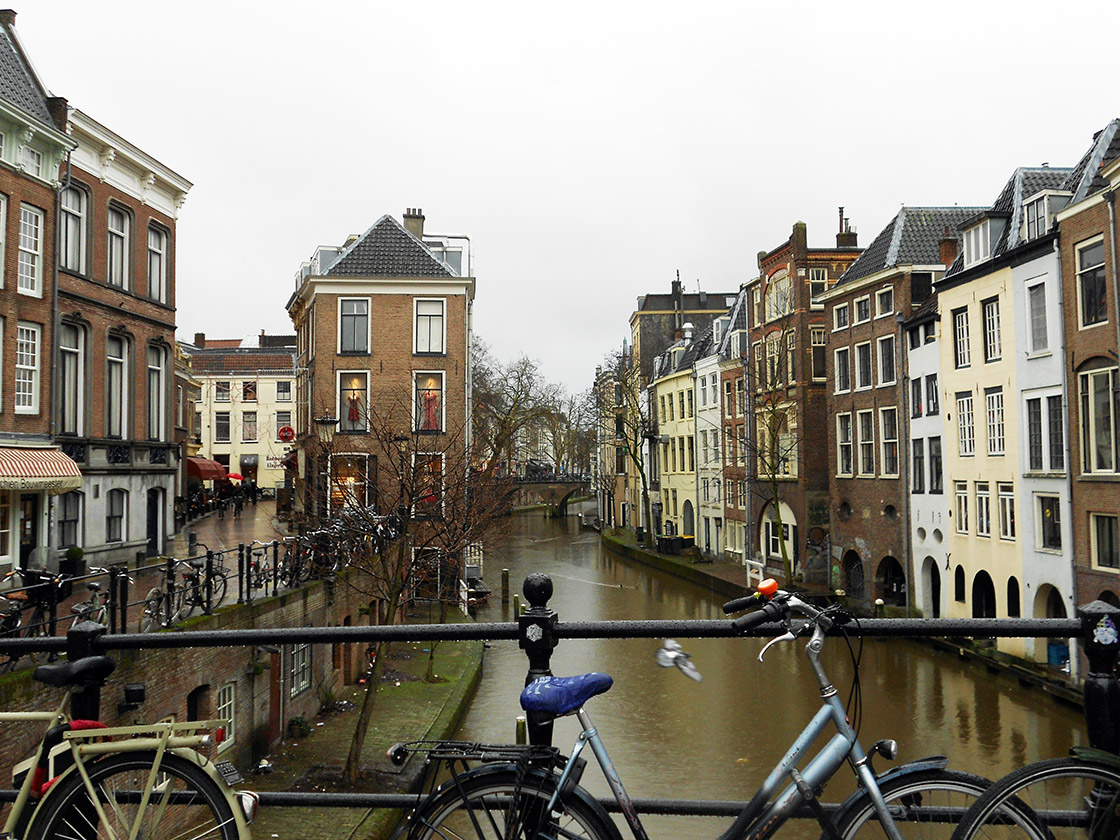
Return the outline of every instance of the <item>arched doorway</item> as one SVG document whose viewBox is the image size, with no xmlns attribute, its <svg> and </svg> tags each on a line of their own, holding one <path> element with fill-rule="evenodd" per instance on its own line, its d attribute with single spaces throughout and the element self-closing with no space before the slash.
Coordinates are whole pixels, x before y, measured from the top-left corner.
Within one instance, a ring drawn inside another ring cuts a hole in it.
<svg viewBox="0 0 1120 840">
<path fill-rule="evenodd" d="M 941 605 L 942 591 L 941 574 L 934 557 L 928 556 L 923 560 L 922 569 L 922 579 L 924 583 L 922 610 L 927 617 L 941 618 Z"/>
<path fill-rule="evenodd" d="M 991 578 L 986 571 L 980 571 L 974 578 L 972 589 L 972 618 L 996 618 L 996 599 L 994 586 Z"/>
<path fill-rule="evenodd" d="M 1070 656 L 1070 645 L 1067 639 L 1050 638 L 1035 640 L 1034 659 L 1039 662 L 1044 662 L 1052 668 L 1063 669 L 1068 667 Z M 1065 601 L 1058 589 L 1050 584 L 1043 584 L 1038 588 L 1034 601 L 1034 617 L 1067 618 L 1067 610 Z"/>
<path fill-rule="evenodd" d="M 865 589 L 865 578 L 862 558 L 854 550 L 850 550 L 844 554 L 841 568 L 843 588 L 849 597 L 862 601 L 867 601 L 867 596 Z"/>
<path fill-rule="evenodd" d="M 682 525 L 683 529 L 683 534 L 695 536 L 695 519 L 693 506 L 690 500 L 686 499 L 683 506 L 683 521 Z"/>
<path fill-rule="evenodd" d="M 146 530 L 147 541 L 146 550 L 146 557 L 153 557 L 161 555 L 163 551 L 163 493 L 163 488 L 152 488 L 147 491 Z"/>
<path fill-rule="evenodd" d="M 880 561 L 876 574 L 876 597 L 882 599 L 885 604 L 892 606 L 904 606 L 906 602 L 907 591 L 905 573 L 897 559 L 892 556 L 886 556 Z"/>
<path fill-rule="evenodd" d="M 789 559 L 792 573 L 795 577 L 801 572 L 797 522 L 793 510 L 784 502 L 778 502 L 777 513 L 772 503 L 767 505 L 762 511 L 759 535 L 759 548 L 763 557 L 781 566 L 783 558 L 783 541 L 785 545 L 785 554 Z"/>
<path fill-rule="evenodd" d="M 1098 599 L 1114 607 L 1120 607 L 1120 598 L 1117 594 L 1110 590 L 1104 590 L 1098 595 Z"/>
</svg>

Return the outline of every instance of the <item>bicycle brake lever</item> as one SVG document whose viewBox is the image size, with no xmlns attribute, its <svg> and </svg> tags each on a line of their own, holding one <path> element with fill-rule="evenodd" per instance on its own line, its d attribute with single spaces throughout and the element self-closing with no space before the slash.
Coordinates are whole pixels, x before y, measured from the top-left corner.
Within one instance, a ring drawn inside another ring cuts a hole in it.
<svg viewBox="0 0 1120 840">
<path fill-rule="evenodd" d="M 764 657 L 769 649 L 776 644 L 786 641 L 794 641 L 797 637 L 792 630 L 787 630 L 784 634 L 769 641 L 760 652 L 758 658 L 760 662 L 764 662 Z"/>
</svg>

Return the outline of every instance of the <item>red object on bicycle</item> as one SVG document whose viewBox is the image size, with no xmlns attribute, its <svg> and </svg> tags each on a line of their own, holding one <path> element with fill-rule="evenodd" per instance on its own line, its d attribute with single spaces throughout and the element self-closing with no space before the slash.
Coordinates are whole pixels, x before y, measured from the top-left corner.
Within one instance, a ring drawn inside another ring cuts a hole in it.
<svg viewBox="0 0 1120 840">
<path fill-rule="evenodd" d="M 760 583 L 757 590 L 760 594 L 768 598 L 772 597 L 779 589 L 777 581 L 772 578 L 768 578 Z"/>
</svg>

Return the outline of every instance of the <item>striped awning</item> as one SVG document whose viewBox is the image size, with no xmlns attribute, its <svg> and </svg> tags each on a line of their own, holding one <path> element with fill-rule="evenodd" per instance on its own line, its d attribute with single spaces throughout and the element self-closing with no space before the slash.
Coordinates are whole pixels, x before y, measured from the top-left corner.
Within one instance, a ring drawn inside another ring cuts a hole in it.
<svg viewBox="0 0 1120 840">
<path fill-rule="evenodd" d="M 186 460 L 187 474 L 203 480 L 212 480 L 224 478 L 227 473 L 226 468 L 220 463 L 213 460 L 195 456 L 188 456 Z"/>
<path fill-rule="evenodd" d="M 24 448 L 0 447 L 0 490 L 44 490 L 56 495 L 81 487 L 82 477 L 78 465 L 58 448 Z"/>
</svg>

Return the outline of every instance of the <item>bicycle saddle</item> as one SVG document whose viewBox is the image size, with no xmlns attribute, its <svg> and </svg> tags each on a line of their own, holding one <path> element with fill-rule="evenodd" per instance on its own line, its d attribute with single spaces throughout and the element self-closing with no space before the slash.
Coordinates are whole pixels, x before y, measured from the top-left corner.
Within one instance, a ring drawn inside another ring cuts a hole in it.
<svg viewBox="0 0 1120 840">
<path fill-rule="evenodd" d="M 542 677 L 535 680 L 523 689 L 520 696 L 520 703 L 524 710 L 544 713 L 559 716 L 578 710 L 589 698 L 607 692 L 613 684 L 613 680 L 608 674 L 594 672 L 570 677 Z"/>
<path fill-rule="evenodd" d="M 115 669 L 116 662 L 106 656 L 83 657 L 77 660 L 38 666 L 32 675 L 35 680 L 54 687 L 102 685 L 107 676 Z"/>
</svg>

